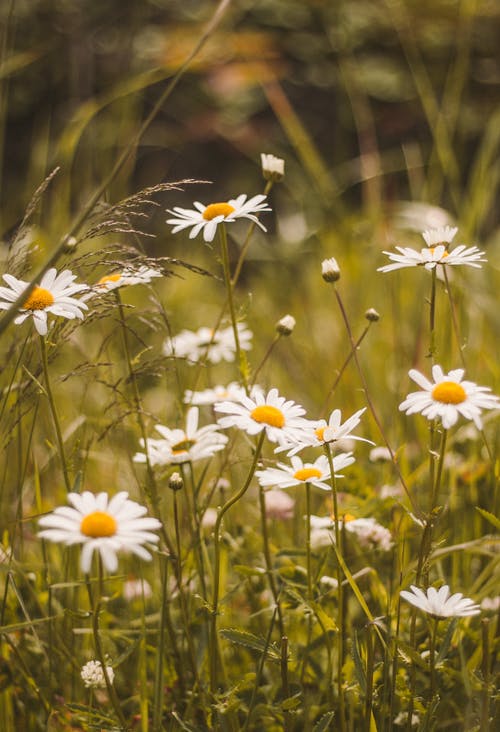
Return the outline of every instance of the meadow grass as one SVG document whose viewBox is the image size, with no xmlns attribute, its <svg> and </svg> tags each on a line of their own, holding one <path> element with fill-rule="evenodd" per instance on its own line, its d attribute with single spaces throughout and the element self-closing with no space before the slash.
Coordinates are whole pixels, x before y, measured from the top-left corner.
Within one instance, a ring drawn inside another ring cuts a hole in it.
<svg viewBox="0 0 500 732">
<path fill-rule="evenodd" d="M 395 152 L 377 145 L 378 126 L 345 30 L 341 52 L 329 15 L 324 37 L 338 52 L 338 72 L 358 147 L 355 158 L 333 166 L 289 98 L 278 74 L 246 69 L 279 125 L 278 143 L 264 138 L 260 152 L 281 155 L 273 160 L 232 152 L 207 175 L 187 165 L 180 175 L 135 186 L 137 154 L 164 109 L 179 117 L 183 102 L 176 96 L 195 64 L 221 72 L 220 59 L 210 60 L 210 41 L 237 37 L 246 15 L 230 1 L 206 7 L 178 62 L 119 79 L 112 90 L 81 105 L 55 141 L 57 168 L 40 176 L 18 209 L 25 209 L 2 248 L 0 410 L 2 543 L 0 549 L 0 730 L 209 730 L 298 731 L 493 730 L 498 723 L 498 631 L 500 618 L 498 544 L 498 234 L 492 222 L 498 188 L 498 112 L 487 118 L 464 174 L 460 167 L 460 111 L 465 104 L 475 10 L 465 2 L 457 14 L 457 48 L 438 90 L 412 29 L 413 3 L 385 2 L 384 28 L 391 27 L 404 58 L 399 67 L 413 82 L 417 105 L 428 126 L 426 145 L 409 144 Z M 384 272 L 397 247 L 412 247 L 421 264 Z M 145 115 L 136 109 L 138 92 L 168 80 Z M 109 143 L 101 160 L 89 132 L 105 129 Z M 7 78 L 9 57 L 11 37 L 7 32 L 1 56 Z M 72 272 L 57 291 L 52 270 Z M 426 400 L 403 405 L 409 393 L 424 390 Z M 42 135 L 33 150 L 32 179 L 36 175 Z M 382 22 L 371 3 L 359 10 Z M 388 194 L 393 178 L 406 195 Z M 81 192 L 70 168 L 83 170 Z M 1 110 L 10 98 L 4 84 Z M 242 113 L 228 102 L 227 113 Z"/>
</svg>

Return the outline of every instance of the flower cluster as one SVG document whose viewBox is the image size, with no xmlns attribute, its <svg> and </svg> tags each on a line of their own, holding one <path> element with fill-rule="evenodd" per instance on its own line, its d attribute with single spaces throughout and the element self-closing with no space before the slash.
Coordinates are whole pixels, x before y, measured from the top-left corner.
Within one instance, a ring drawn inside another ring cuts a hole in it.
<svg viewBox="0 0 500 732">
<path fill-rule="evenodd" d="M 184 330 L 164 343 L 163 351 L 165 356 L 170 357 L 184 358 L 190 363 L 197 363 L 201 360 L 206 359 L 208 363 L 217 364 L 223 361 L 230 362 L 234 361 L 236 350 L 233 328 L 230 326 L 225 328 L 214 330 L 207 327 L 202 327 L 195 331 Z M 241 350 L 250 350 L 253 335 L 244 323 L 238 323 L 237 326 L 239 346 Z"/>
<path fill-rule="evenodd" d="M 90 660 L 82 668 L 80 674 L 85 687 L 88 688 L 101 689 L 106 688 L 106 683 L 104 673 L 101 662 L 98 660 Z M 109 682 L 113 684 L 114 678 L 114 669 L 110 666 L 106 666 L 106 672 Z"/>
</svg>

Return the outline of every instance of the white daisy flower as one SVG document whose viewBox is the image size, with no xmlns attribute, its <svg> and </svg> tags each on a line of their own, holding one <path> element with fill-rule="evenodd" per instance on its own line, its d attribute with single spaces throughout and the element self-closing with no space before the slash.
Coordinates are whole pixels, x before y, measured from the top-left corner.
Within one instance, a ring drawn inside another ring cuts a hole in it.
<svg viewBox="0 0 500 732">
<path fill-rule="evenodd" d="M 423 266 L 430 271 L 438 265 L 466 265 L 478 268 L 482 266 L 476 262 L 487 262 L 486 258 L 483 257 L 484 253 L 475 246 L 469 247 L 462 245 L 456 247 L 449 253 L 444 245 L 440 244 L 435 247 L 424 248 L 419 252 L 411 248 L 405 247 L 395 247 L 400 254 L 384 251 L 394 263 L 381 267 L 376 271 L 387 272 L 406 267 Z"/>
<path fill-rule="evenodd" d="M 58 274 L 56 268 L 51 268 L 43 276 L 40 284 L 35 287 L 21 307 L 21 314 L 15 318 L 14 323 L 19 324 L 32 315 L 35 328 L 40 335 L 45 336 L 48 330 L 47 317 L 49 313 L 53 315 L 70 319 L 78 318 L 83 319 L 84 315 L 82 311 L 89 307 L 81 300 L 72 296 L 79 293 L 89 289 L 87 285 L 74 283 L 76 276 L 72 274 L 70 270 L 65 270 Z M 0 287 L 0 309 L 7 310 L 23 292 L 29 283 L 6 273 L 2 277 L 9 287 Z"/>
<path fill-rule="evenodd" d="M 440 244 L 446 245 L 452 242 L 455 236 L 458 231 L 457 227 L 446 226 L 442 227 L 432 228 L 423 232 L 422 235 L 428 247 L 434 247 Z"/>
<path fill-rule="evenodd" d="M 376 550 L 387 551 L 391 549 L 393 545 L 392 535 L 388 529 L 383 526 L 374 518 L 357 518 L 351 514 L 347 513 L 339 517 L 346 532 L 354 536 L 362 549 L 367 551 Z M 333 517 L 320 517 L 311 515 L 311 544 L 316 548 L 330 546 L 335 540 L 335 523 Z"/>
<path fill-rule="evenodd" d="M 273 486 L 284 489 L 308 483 L 324 490 L 331 491 L 331 485 L 323 481 L 330 481 L 331 475 L 328 458 L 323 454 L 313 463 L 305 463 L 297 456 L 292 457 L 290 465 L 279 463 L 277 468 L 269 468 L 256 471 L 256 476 L 263 487 Z M 336 472 L 352 464 L 356 461 L 351 453 L 341 453 L 333 458 L 335 477 L 344 477 Z"/>
<path fill-rule="evenodd" d="M 215 423 L 198 429 L 199 407 L 191 407 L 188 411 L 186 417 L 186 429 L 170 429 L 162 425 L 158 425 L 154 428 L 160 433 L 162 439 L 147 438 L 146 443 L 141 439 L 140 444 L 146 450 L 151 465 L 166 465 L 192 462 L 211 457 L 217 452 L 223 449 L 228 440 L 227 436 L 218 432 L 219 427 Z M 146 453 L 138 453 L 133 458 L 133 462 L 146 463 Z"/>
<path fill-rule="evenodd" d="M 147 580 L 143 579 L 130 578 L 124 582 L 122 591 L 124 599 L 128 601 L 132 601 L 136 599 L 150 599 L 153 595 L 153 591 L 151 585 Z"/>
<path fill-rule="evenodd" d="M 267 518 L 277 520 L 287 520 L 293 518 L 294 512 L 295 501 L 287 492 L 276 489 L 265 492 L 265 513 Z"/>
<path fill-rule="evenodd" d="M 249 219 L 255 223 L 264 231 L 267 231 L 255 214 L 272 210 L 267 204 L 265 195 L 259 194 L 247 200 L 247 194 L 242 194 L 235 199 L 231 199 L 226 202 L 219 202 L 206 205 L 199 202 L 194 202 L 195 210 L 175 207 L 166 211 L 176 217 L 168 219 L 166 223 L 174 226 L 172 233 L 176 233 L 192 226 L 189 238 L 194 239 L 202 229 L 205 243 L 213 241 L 218 224 L 223 222 L 232 223 L 240 218 Z"/>
<path fill-rule="evenodd" d="M 240 384 L 236 382 L 232 382 L 225 386 L 219 385 L 200 391 L 186 390 L 184 396 L 184 403 L 190 404 L 195 406 L 210 405 L 222 401 L 234 401 L 238 399 L 242 392 L 242 388 Z"/>
<path fill-rule="evenodd" d="M 100 660 L 91 660 L 82 667 L 80 675 L 86 688 L 99 688 L 103 689 L 106 688 L 106 683 L 102 666 Z M 110 683 L 113 683 L 114 677 L 114 669 L 110 666 L 106 666 L 106 672 Z"/>
<path fill-rule="evenodd" d="M 222 428 L 235 427 L 245 431 L 251 435 L 255 435 L 265 430 L 268 439 L 272 442 L 282 443 L 294 440 L 295 435 L 307 426 L 308 422 L 302 415 L 306 413 L 302 407 L 280 396 L 277 389 L 273 388 L 266 395 L 259 389 L 254 389 L 249 397 L 242 393 L 237 401 L 216 403 L 214 407 L 215 411 L 229 415 L 218 418 L 218 423 Z"/>
<path fill-rule="evenodd" d="M 478 429 L 482 429 L 481 409 L 494 409 L 500 407 L 500 401 L 497 396 L 490 394 L 491 388 L 478 386 L 472 382 L 463 380 L 464 370 L 460 369 L 453 370 L 445 374 L 440 365 L 433 365 L 432 370 L 433 383 L 415 369 L 409 371 L 410 378 L 418 384 L 423 390 L 409 394 L 399 407 L 400 411 L 404 411 L 408 414 L 419 413 L 431 420 L 440 418 L 445 429 L 449 429 L 457 422 L 459 415 L 473 421 Z"/>
<path fill-rule="evenodd" d="M 328 420 L 319 420 L 313 423 L 306 429 L 302 433 L 297 436 L 295 443 L 289 443 L 277 448 L 274 452 L 280 452 L 285 450 L 289 450 L 288 455 L 291 456 L 308 447 L 321 447 L 327 444 L 333 444 L 339 441 L 347 438 L 366 442 L 373 444 L 370 440 L 350 434 L 359 425 L 361 416 L 366 410 L 366 408 L 362 408 L 355 413 L 342 424 L 342 417 L 341 410 L 337 409 L 333 410 Z"/>
<path fill-rule="evenodd" d="M 265 180 L 279 181 L 283 179 L 285 172 L 285 160 L 270 154 L 261 153 L 261 163 L 263 176 Z"/>
<path fill-rule="evenodd" d="M 94 551 L 98 552 L 107 571 L 115 572 L 118 566 L 117 551 L 129 551 L 145 560 L 151 560 L 151 554 L 143 545 L 147 543 L 158 543 L 159 537 L 154 532 L 162 526 L 156 518 L 143 516 L 148 510 L 139 504 L 128 499 L 128 493 L 123 491 L 110 498 L 106 492 L 95 494 L 85 490 L 82 494 L 68 493 L 68 500 L 71 506 L 58 507 L 50 514 L 42 517 L 38 524 L 43 527 L 38 536 L 50 541 L 63 543 L 67 545 L 82 544 L 81 568 L 84 573 L 89 574 Z"/>
<path fill-rule="evenodd" d="M 204 358 L 211 363 L 216 364 L 222 361 L 233 362 L 235 357 L 236 349 L 232 325 L 215 331 L 207 327 L 203 327 L 196 331 L 183 330 L 176 336 L 164 342 L 163 353 L 169 357 L 185 358 L 188 362 L 195 363 Z M 241 350 L 250 350 L 253 334 L 244 323 L 237 323 L 239 345 Z"/>
<path fill-rule="evenodd" d="M 127 267 L 123 271 L 104 276 L 94 285 L 93 289 L 100 292 L 105 292 L 113 290 L 123 286 L 141 284 L 149 284 L 155 278 L 164 276 L 160 270 L 143 265 L 137 268 Z"/>
<path fill-rule="evenodd" d="M 412 584 L 411 591 L 400 591 L 400 596 L 414 606 L 436 618 L 463 617 L 475 615 L 480 613 L 480 607 L 472 600 L 464 597 L 462 593 L 456 593 L 450 596 L 450 589 L 448 585 L 443 585 L 438 591 L 433 587 L 429 587 L 426 592 Z"/>
</svg>

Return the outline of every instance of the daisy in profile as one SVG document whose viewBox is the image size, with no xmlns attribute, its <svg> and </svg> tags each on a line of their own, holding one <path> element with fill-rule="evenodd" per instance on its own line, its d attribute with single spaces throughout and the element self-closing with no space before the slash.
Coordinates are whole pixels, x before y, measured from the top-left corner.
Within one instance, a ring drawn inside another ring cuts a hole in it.
<svg viewBox="0 0 500 732">
<path fill-rule="evenodd" d="M 65 270 L 58 274 L 56 268 L 51 268 L 43 276 L 39 285 L 35 286 L 20 308 L 20 313 L 13 322 L 20 324 L 31 316 L 36 330 L 42 336 L 46 335 L 48 330 L 48 314 L 71 319 L 84 317 L 83 310 L 87 310 L 88 306 L 81 300 L 73 296 L 88 290 L 88 286 L 84 284 L 75 284 L 76 276 L 72 274 L 70 270 Z M 0 309 L 7 310 L 25 290 L 29 283 L 4 273 L 3 278 L 9 287 L 0 287 Z"/>
<path fill-rule="evenodd" d="M 162 272 L 158 269 L 152 268 L 142 264 L 139 268 L 127 267 L 121 271 L 101 277 L 99 281 L 93 286 L 93 290 L 99 292 L 107 292 L 124 286 L 140 284 L 149 284 L 154 278 L 163 277 Z"/>
<path fill-rule="evenodd" d="M 387 551 L 391 549 L 393 545 L 392 535 L 388 529 L 383 526 L 374 518 L 358 518 L 351 514 L 347 513 L 340 517 L 339 522 L 341 521 L 347 533 L 355 537 L 361 549 L 367 551 L 374 550 Z M 335 540 L 335 523 L 333 517 L 322 517 L 311 515 L 311 544 L 316 548 L 329 547 Z"/>
<path fill-rule="evenodd" d="M 93 553 L 98 552 L 107 571 L 115 572 L 118 566 L 117 551 L 130 552 L 147 561 L 151 560 L 151 555 L 144 545 L 149 543 L 156 544 L 160 539 L 154 532 L 162 526 L 156 518 L 145 516 L 147 509 L 134 501 L 128 500 L 128 492 L 119 492 L 111 498 L 105 491 L 95 495 L 87 490 L 80 494 L 68 493 L 68 500 L 71 505 L 57 508 L 51 513 L 43 517 L 38 521 L 43 530 L 39 532 L 38 536 L 53 542 L 58 542 L 67 545 L 82 544 L 81 569 L 86 574 L 90 573 Z"/>
<path fill-rule="evenodd" d="M 292 457 L 290 465 L 279 463 L 277 467 L 256 471 L 256 475 L 262 487 L 273 487 L 284 489 L 307 483 L 326 491 L 332 490 L 330 484 L 325 482 L 330 480 L 331 474 L 328 459 L 324 454 L 313 463 L 305 463 L 297 456 Z M 336 477 L 344 477 L 336 472 L 356 462 L 352 453 L 342 453 L 334 457 L 333 462 Z"/>
<path fill-rule="evenodd" d="M 226 202 L 218 202 L 205 205 L 199 202 L 194 202 L 195 210 L 176 207 L 166 211 L 174 216 L 166 221 L 167 224 L 174 226 L 172 233 L 176 233 L 190 227 L 189 239 L 194 239 L 202 230 L 205 243 L 213 241 L 219 223 L 232 223 L 241 218 L 249 219 L 259 226 L 262 230 L 267 231 L 255 214 L 273 210 L 267 205 L 266 196 L 262 194 L 258 194 L 247 200 L 247 195 L 243 194 L 234 199 L 230 199 Z"/>
<path fill-rule="evenodd" d="M 220 433 L 218 425 L 212 424 L 198 429 L 199 407 L 191 407 L 187 413 L 185 430 L 177 428 L 173 429 L 158 424 L 155 429 L 161 435 L 162 439 L 146 438 L 146 445 L 141 438 L 140 443 L 147 453 L 151 465 L 166 465 L 192 462 L 211 457 L 217 452 L 223 449 L 228 440 L 227 436 Z M 146 453 L 139 452 L 133 458 L 134 462 L 146 463 Z"/>
<path fill-rule="evenodd" d="M 409 377 L 419 385 L 423 391 L 411 392 L 400 405 L 399 409 L 407 414 L 419 413 L 431 420 L 439 417 L 444 428 L 448 429 L 456 423 L 460 415 L 467 419 L 472 420 L 478 429 L 482 429 L 481 409 L 494 409 L 500 407 L 500 399 L 491 393 L 491 388 L 478 386 L 470 381 L 463 380 L 464 369 L 454 369 L 446 375 L 440 365 L 433 365 L 432 370 L 432 382 L 415 369 L 409 371 Z"/>
<path fill-rule="evenodd" d="M 190 404 L 194 406 L 211 405 L 221 401 L 233 401 L 238 400 L 242 392 L 242 388 L 240 384 L 236 382 L 232 382 L 225 386 L 219 385 L 200 391 L 186 390 L 184 396 L 184 403 Z"/>
<path fill-rule="evenodd" d="M 477 246 L 467 247 L 461 244 L 449 252 L 449 246 L 459 229 L 447 226 L 425 231 L 422 235 L 427 245 L 419 251 L 406 247 L 396 247 L 398 254 L 391 252 L 383 251 L 393 263 L 379 268 L 378 271 L 385 272 L 407 267 L 422 266 L 431 271 L 438 265 L 446 266 L 459 265 L 465 265 L 480 268 L 479 262 L 486 262 L 484 254 Z"/>
<path fill-rule="evenodd" d="M 183 358 L 192 363 L 197 363 L 200 359 L 205 359 L 210 363 L 216 364 L 222 361 L 230 362 L 234 361 L 236 349 L 232 325 L 215 331 L 207 327 L 203 327 L 196 331 L 183 330 L 177 335 L 165 341 L 163 348 L 164 355 L 171 357 Z M 241 350 L 250 350 L 253 334 L 244 323 L 237 323 L 239 345 Z"/>
<path fill-rule="evenodd" d="M 307 447 L 321 447 L 327 444 L 333 445 L 337 442 L 344 439 L 349 439 L 362 441 L 374 444 L 370 440 L 350 434 L 360 423 L 361 417 L 367 408 L 362 408 L 356 412 L 342 424 L 342 417 L 341 410 L 337 409 L 333 410 L 328 420 L 320 420 L 310 426 L 297 436 L 295 443 L 291 442 L 276 449 L 277 453 L 285 450 L 289 450 L 288 455 L 291 456 Z"/>
<path fill-rule="evenodd" d="M 237 401 L 216 403 L 214 407 L 215 411 L 225 415 L 217 419 L 221 428 L 236 427 L 252 435 L 256 435 L 263 431 L 271 442 L 283 443 L 293 441 L 295 436 L 308 425 L 309 421 L 304 418 L 305 410 L 299 405 L 280 396 L 277 389 L 273 388 L 266 395 L 259 389 L 255 389 L 249 397 L 243 392 Z"/>
<path fill-rule="evenodd" d="M 400 592 L 400 596 L 411 604 L 435 618 L 465 617 L 480 614 L 480 607 L 473 600 L 464 597 L 462 593 L 456 593 L 450 596 L 450 589 L 448 585 L 443 585 L 438 591 L 433 587 L 429 587 L 426 592 L 411 584 L 411 591 L 404 590 Z"/>
</svg>

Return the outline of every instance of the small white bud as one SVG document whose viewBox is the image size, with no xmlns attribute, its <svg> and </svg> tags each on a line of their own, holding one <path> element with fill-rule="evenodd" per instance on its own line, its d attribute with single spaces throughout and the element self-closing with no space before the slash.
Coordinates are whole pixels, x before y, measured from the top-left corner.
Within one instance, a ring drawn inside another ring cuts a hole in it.
<svg viewBox="0 0 500 732">
<path fill-rule="evenodd" d="M 365 317 L 368 321 L 373 322 L 377 322 L 380 318 L 380 314 L 373 308 L 369 308 L 365 313 Z"/>
<path fill-rule="evenodd" d="M 291 315 L 287 314 L 278 321 L 276 325 L 276 330 L 280 335 L 284 336 L 288 336 L 292 333 L 295 328 L 296 322 L 295 318 Z"/>
<path fill-rule="evenodd" d="M 337 262 L 334 257 L 327 259 L 323 260 L 322 265 L 322 275 L 323 279 L 327 282 L 336 282 L 340 277 L 340 269 Z"/>
<path fill-rule="evenodd" d="M 263 176 L 265 180 L 271 180 L 275 182 L 282 180 L 285 173 L 284 169 L 286 161 L 271 154 L 267 154 L 261 153 L 261 163 Z"/>
</svg>

